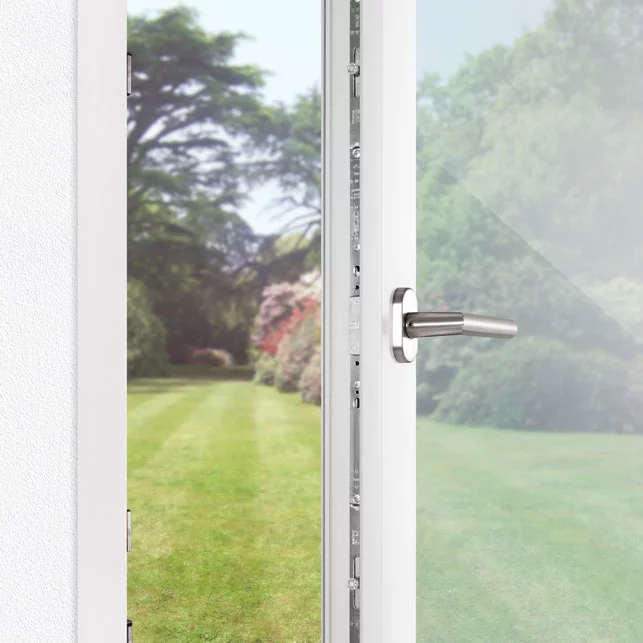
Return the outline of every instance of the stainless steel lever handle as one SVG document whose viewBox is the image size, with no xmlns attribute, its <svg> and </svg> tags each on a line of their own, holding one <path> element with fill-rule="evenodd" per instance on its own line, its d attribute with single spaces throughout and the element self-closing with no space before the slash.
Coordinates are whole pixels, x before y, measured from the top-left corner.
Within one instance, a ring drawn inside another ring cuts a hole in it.
<svg viewBox="0 0 643 643">
<path fill-rule="evenodd" d="M 513 320 L 456 312 L 417 312 L 417 298 L 413 289 L 401 288 L 394 292 L 392 304 L 392 341 L 393 353 L 398 362 L 413 362 L 417 354 L 417 338 L 461 335 L 504 339 L 512 339 L 517 333 L 517 325 Z"/>
<path fill-rule="evenodd" d="M 406 313 L 404 321 L 406 335 L 413 339 L 427 337 L 458 335 L 473 336 L 503 339 L 510 339 L 516 336 L 517 326 L 512 320 L 478 315 L 453 312 Z"/>
</svg>

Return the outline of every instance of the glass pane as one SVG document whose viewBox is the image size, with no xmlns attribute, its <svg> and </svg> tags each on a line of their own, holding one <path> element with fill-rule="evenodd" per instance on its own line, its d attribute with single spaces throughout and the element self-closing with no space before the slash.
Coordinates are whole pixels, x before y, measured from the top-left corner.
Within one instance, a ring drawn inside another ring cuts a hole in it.
<svg viewBox="0 0 643 643">
<path fill-rule="evenodd" d="M 128 250 L 129 505 L 133 515 L 133 551 L 129 555 L 129 616 L 134 622 L 137 643 L 217 641 L 319 641 L 321 628 L 320 236 L 320 7 L 314 2 L 248 0 L 242 3 L 191 0 L 189 8 L 175 0 L 129 0 L 129 48 L 133 55 L 133 93 L 129 100 L 128 145 Z"/>
<path fill-rule="evenodd" d="M 510 341 L 456 337 L 421 340 L 418 368 L 418 561 L 417 565 L 418 641 L 513 641 L 643 641 L 643 344 L 643 232 L 641 167 L 643 162 L 643 5 L 619 0 L 488 0 L 482 4 L 458 0 L 448 3 L 418 2 L 418 296 L 422 310 L 471 312 L 513 318 L 519 325 L 519 337 Z"/>
</svg>

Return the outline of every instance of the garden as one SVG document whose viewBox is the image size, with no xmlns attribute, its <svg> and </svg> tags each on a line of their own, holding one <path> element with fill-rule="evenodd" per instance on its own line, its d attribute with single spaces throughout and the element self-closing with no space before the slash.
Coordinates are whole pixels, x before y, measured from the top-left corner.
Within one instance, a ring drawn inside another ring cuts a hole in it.
<svg viewBox="0 0 643 643">
<path fill-rule="evenodd" d="M 421 343 L 418 359 L 418 567 L 419 641 L 640 641 L 643 632 L 631 615 L 643 596 L 643 565 L 640 469 L 643 426 L 643 181 L 639 178 L 643 145 L 643 76 L 643 12 L 626 0 L 556 0 L 537 27 L 465 58 L 457 71 L 445 78 L 426 69 L 418 81 L 417 177 L 418 297 L 426 310 L 456 310 L 511 317 L 519 323 L 519 337 L 506 343 L 476 338 L 438 338 Z M 196 11 L 179 6 L 153 15 L 129 16 L 129 44 L 136 61 L 128 124 L 128 268 L 129 496 L 136 526 L 129 570 L 129 609 L 141 641 L 299 642 L 320 640 L 321 332 L 321 94 L 315 85 L 289 102 L 268 101 L 263 94 L 270 72 L 236 60 L 246 35 L 205 30 Z M 265 213 L 280 223 L 270 232 L 259 232 L 243 215 L 253 193 L 268 186 L 276 194 Z"/>
</svg>

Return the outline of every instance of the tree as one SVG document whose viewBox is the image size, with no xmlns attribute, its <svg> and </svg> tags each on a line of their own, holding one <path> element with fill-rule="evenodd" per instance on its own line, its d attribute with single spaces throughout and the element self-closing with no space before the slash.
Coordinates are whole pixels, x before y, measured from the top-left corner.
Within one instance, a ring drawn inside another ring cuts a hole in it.
<svg viewBox="0 0 643 643">
<path fill-rule="evenodd" d="M 152 376 L 165 374 L 168 363 L 168 357 L 166 345 L 166 331 L 160 318 L 154 314 L 147 290 L 142 283 L 129 279 L 127 285 L 127 370 L 128 376 Z"/>
<path fill-rule="evenodd" d="M 275 157 L 268 162 L 263 169 L 265 178 L 274 179 L 285 194 L 274 205 L 281 215 L 290 215 L 286 230 L 298 229 L 305 234 L 316 231 L 320 227 L 321 213 L 321 96 L 318 88 L 311 88 L 307 93 L 298 97 L 292 107 L 281 106 L 277 129 L 277 144 Z"/>
<path fill-rule="evenodd" d="M 420 177 L 433 176 L 433 197 L 457 183 L 476 196 L 487 209 L 513 229 L 579 287 L 585 287 L 577 278 L 593 274 L 594 278 L 641 275 L 643 263 L 632 243 L 643 233 L 643 219 L 637 214 L 643 191 L 637 168 L 643 136 L 639 107 L 643 98 L 643 83 L 635 71 L 643 62 L 643 43 L 635 36 L 643 31 L 643 10 L 629 0 L 558 0 L 539 28 L 525 33 L 511 46 L 496 46 L 468 60 L 446 83 L 433 76 L 423 80 L 419 92 Z"/>
<path fill-rule="evenodd" d="M 163 12 L 156 17 L 130 17 L 128 45 L 135 54 L 133 93 L 129 100 L 128 139 L 129 201 L 130 224 L 137 232 L 144 231 L 149 206 L 171 203 L 175 208 L 188 208 L 195 196 L 206 195 L 214 209 L 226 212 L 235 211 L 245 197 L 241 188 L 244 177 L 244 157 L 262 147 L 268 148 L 274 112 L 262 103 L 260 93 L 265 74 L 256 67 L 233 65 L 232 60 L 235 49 L 244 36 L 230 33 L 208 34 L 198 25 L 196 13 L 184 6 Z M 159 221 L 156 211 L 153 225 Z"/>
<path fill-rule="evenodd" d="M 539 28 L 526 32 L 510 46 L 495 46 L 471 58 L 447 81 L 432 75 L 421 80 L 418 92 L 418 278 L 422 286 L 421 300 L 439 308 L 511 315 L 520 321 L 521 333 L 561 340 L 574 349 L 593 348 L 628 357 L 639 350 L 638 325 L 624 323 L 620 310 L 628 308 L 628 319 L 639 320 L 642 314 L 623 304 L 623 296 L 609 295 L 625 278 L 628 292 L 638 292 L 643 279 L 643 254 L 639 249 L 643 220 L 640 214 L 643 191 L 638 169 L 643 141 L 643 123 L 640 117 L 643 84 L 635 71 L 643 61 L 643 10 L 627 0 L 558 0 Z M 494 342 L 443 340 L 421 346 L 421 394 L 424 410 L 431 410 L 456 373 L 476 352 L 494 350 Z"/>
<path fill-rule="evenodd" d="M 313 161 L 314 149 L 319 149 L 320 124 L 311 125 L 319 111 L 319 92 L 301 98 L 293 108 L 265 105 L 261 95 L 265 74 L 255 66 L 233 64 L 235 50 L 244 35 L 227 33 L 208 34 L 199 26 L 196 12 L 181 6 L 153 16 L 132 16 L 129 21 L 129 47 L 134 53 L 133 93 L 129 102 L 128 139 L 128 276 L 145 284 L 154 311 L 166 328 L 169 351 L 173 361 L 185 359 L 190 346 L 227 345 L 239 362 L 244 360 L 250 329 L 262 290 L 268 283 L 297 278 L 317 246 L 315 234 L 307 230 L 296 243 L 281 243 L 278 235 L 258 236 L 238 213 L 252 186 L 272 179 L 290 194 L 283 201 L 286 210 L 289 198 L 296 199 L 299 210 L 319 217 L 319 158 Z"/>
<path fill-rule="evenodd" d="M 153 17 L 135 16 L 129 19 L 129 47 L 134 53 L 135 67 L 128 123 L 128 274 L 146 285 L 154 310 L 166 327 L 170 352 L 174 361 L 183 357 L 189 344 L 208 345 L 236 325 L 243 334 L 243 317 L 251 320 L 254 312 L 237 303 L 248 300 L 243 273 L 249 270 L 266 240 L 260 239 L 237 213 L 248 191 L 252 155 L 273 145 L 275 111 L 263 104 L 260 94 L 264 73 L 255 67 L 234 65 L 232 59 L 242 34 L 208 34 L 199 26 L 195 12 L 181 6 Z M 243 354 L 244 340 L 227 337 Z"/>
</svg>

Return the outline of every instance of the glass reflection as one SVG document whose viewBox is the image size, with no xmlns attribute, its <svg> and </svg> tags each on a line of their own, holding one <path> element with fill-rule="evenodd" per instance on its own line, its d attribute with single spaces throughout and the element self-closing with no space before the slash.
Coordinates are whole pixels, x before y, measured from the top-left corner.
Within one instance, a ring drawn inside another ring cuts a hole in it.
<svg viewBox="0 0 643 643">
<path fill-rule="evenodd" d="M 643 596 L 643 496 L 641 478 L 643 418 L 643 269 L 640 165 L 643 157 L 643 82 L 637 70 L 643 61 L 643 6 L 634 2 L 573 0 L 524 4 L 508 0 L 491 0 L 470 10 L 478 16 L 475 34 L 461 24 L 469 14 L 458 1 L 447 7 L 425 2 L 419 10 L 418 149 L 418 295 L 424 309 L 465 311 L 511 317 L 519 323 L 519 337 L 507 343 L 468 337 L 423 340 L 418 360 L 418 640 L 431 641 L 641 641 L 643 632 L 638 606 Z M 438 16 L 442 36 L 433 46 L 421 44 L 431 40 Z"/>
</svg>

